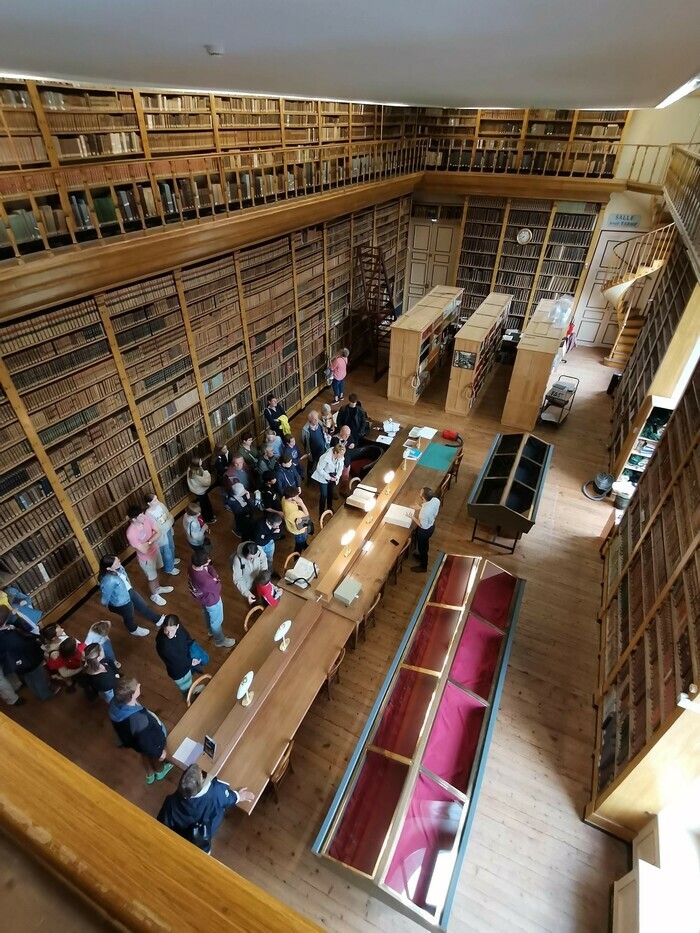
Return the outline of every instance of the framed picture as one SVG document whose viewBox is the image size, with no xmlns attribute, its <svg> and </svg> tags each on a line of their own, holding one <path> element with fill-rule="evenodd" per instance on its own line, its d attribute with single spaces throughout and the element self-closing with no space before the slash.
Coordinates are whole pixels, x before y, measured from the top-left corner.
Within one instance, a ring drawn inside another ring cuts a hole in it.
<svg viewBox="0 0 700 933">
<path fill-rule="evenodd" d="M 476 353 L 467 351 L 462 351 L 456 350 L 454 356 L 453 366 L 458 368 L 474 370 L 475 366 L 476 358 Z"/>
</svg>

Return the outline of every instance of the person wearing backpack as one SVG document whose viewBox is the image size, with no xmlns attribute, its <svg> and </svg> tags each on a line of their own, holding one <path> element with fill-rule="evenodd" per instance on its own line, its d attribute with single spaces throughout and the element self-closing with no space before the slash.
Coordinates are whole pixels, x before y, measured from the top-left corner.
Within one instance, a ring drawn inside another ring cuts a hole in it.
<svg viewBox="0 0 700 933">
<path fill-rule="evenodd" d="M 139 703 L 141 695 L 141 684 L 135 679 L 122 679 L 114 688 L 114 695 L 109 704 L 108 711 L 112 725 L 122 746 L 138 752 L 141 757 L 146 772 L 145 783 L 150 785 L 165 778 L 173 767 L 171 763 L 165 762 L 167 733 L 164 725 L 154 713 Z"/>
<path fill-rule="evenodd" d="M 236 806 L 239 802 L 253 803 L 255 795 L 245 787 L 234 791 L 229 785 L 215 777 L 206 777 L 197 764 L 192 764 L 186 769 L 181 778 L 176 792 L 167 796 L 157 816 L 157 820 L 208 854 L 211 853 L 213 839 L 223 820 L 227 809 Z"/>
</svg>

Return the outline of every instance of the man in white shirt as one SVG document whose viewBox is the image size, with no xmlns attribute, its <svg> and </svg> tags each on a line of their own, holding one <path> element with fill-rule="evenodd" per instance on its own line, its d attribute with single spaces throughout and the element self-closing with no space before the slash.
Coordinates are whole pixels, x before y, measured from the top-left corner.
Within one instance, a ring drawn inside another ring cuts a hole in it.
<svg viewBox="0 0 700 933">
<path fill-rule="evenodd" d="M 418 560 L 418 564 L 410 569 L 415 573 L 427 573 L 428 563 L 429 541 L 435 529 L 435 523 L 440 507 L 440 502 L 435 493 L 430 487 L 422 487 L 420 495 L 420 508 L 413 516 L 413 521 L 416 525 L 416 544 L 417 550 L 415 555 Z"/>
</svg>

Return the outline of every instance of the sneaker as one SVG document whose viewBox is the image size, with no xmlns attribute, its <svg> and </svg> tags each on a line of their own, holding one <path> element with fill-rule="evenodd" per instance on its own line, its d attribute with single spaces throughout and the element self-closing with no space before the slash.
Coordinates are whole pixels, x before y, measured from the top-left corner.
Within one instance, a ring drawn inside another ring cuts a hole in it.
<svg viewBox="0 0 700 933">
<path fill-rule="evenodd" d="M 340 404 L 340 400 L 338 399 L 334 399 L 334 401 L 330 404 L 333 406 L 339 405 Z"/>
<path fill-rule="evenodd" d="M 339 402 L 340 401 L 344 400 L 344 394 L 341 394 L 339 398 Z"/>
<path fill-rule="evenodd" d="M 163 597 L 157 594 L 153 594 L 150 598 L 155 604 L 161 606 L 166 605 L 166 600 L 162 598 Z"/>
<path fill-rule="evenodd" d="M 174 567 L 172 571 L 167 571 L 168 575 L 179 575 L 180 571 L 177 567 Z"/>
<path fill-rule="evenodd" d="M 161 594 L 169 593 L 173 591 L 173 587 L 171 586 L 159 586 L 157 592 L 158 595 L 163 595 Z"/>
<path fill-rule="evenodd" d="M 134 636 L 140 637 L 144 637 L 149 635 L 149 630 L 143 627 L 138 626 L 131 634 Z"/>
<path fill-rule="evenodd" d="M 166 763 L 160 771 L 155 774 L 155 780 L 160 781 L 164 779 L 174 767 L 172 763 Z"/>
<path fill-rule="evenodd" d="M 26 701 L 22 698 L 18 697 L 16 701 L 13 703 L 8 705 L 15 706 L 20 706 L 25 705 Z"/>
<path fill-rule="evenodd" d="M 166 617 L 165 614 L 164 614 L 159 617 L 159 618 L 156 623 L 156 627 L 159 628 L 162 626 L 164 622 Z"/>
<path fill-rule="evenodd" d="M 152 773 L 152 774 L 147 775 L 145 779 L 145 783 L 148 785 L 152 785 L 155 781 L 156 779 L 156 775 Z"/>
<path fill-rule="evenodd" d="M 173 562 L 176 566 L 177 565 L 181 563 L 181 559 L 179 558 L 174 558 Z"/>
<path fill-rule="evenodd" d="M 225 637 L 222 642 L 215 642 L 215 647 L 226 648 L 233 648 L 236 644 L 236 639 L 232 638 Z"/>
</svg>

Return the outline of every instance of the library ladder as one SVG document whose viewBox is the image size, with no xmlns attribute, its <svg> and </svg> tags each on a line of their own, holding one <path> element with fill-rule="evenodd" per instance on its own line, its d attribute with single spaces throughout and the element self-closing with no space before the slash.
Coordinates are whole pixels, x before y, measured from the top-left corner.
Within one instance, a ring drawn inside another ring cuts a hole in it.
<svg viewBox="0 0 700 933">
<path fill-rule="evenodd" d="M 391 335 L 391 325 L 396 318 L 392 284 L 389 279 L 382 249 L 378 247 L 366 247 L 360 246 L 356 252 L 355 260 L 357 276 L 361 289 L 357 310 L 369 323 L 374 357 L 374 377 L 376 382 L 388 370 Z"/>
</svg>

